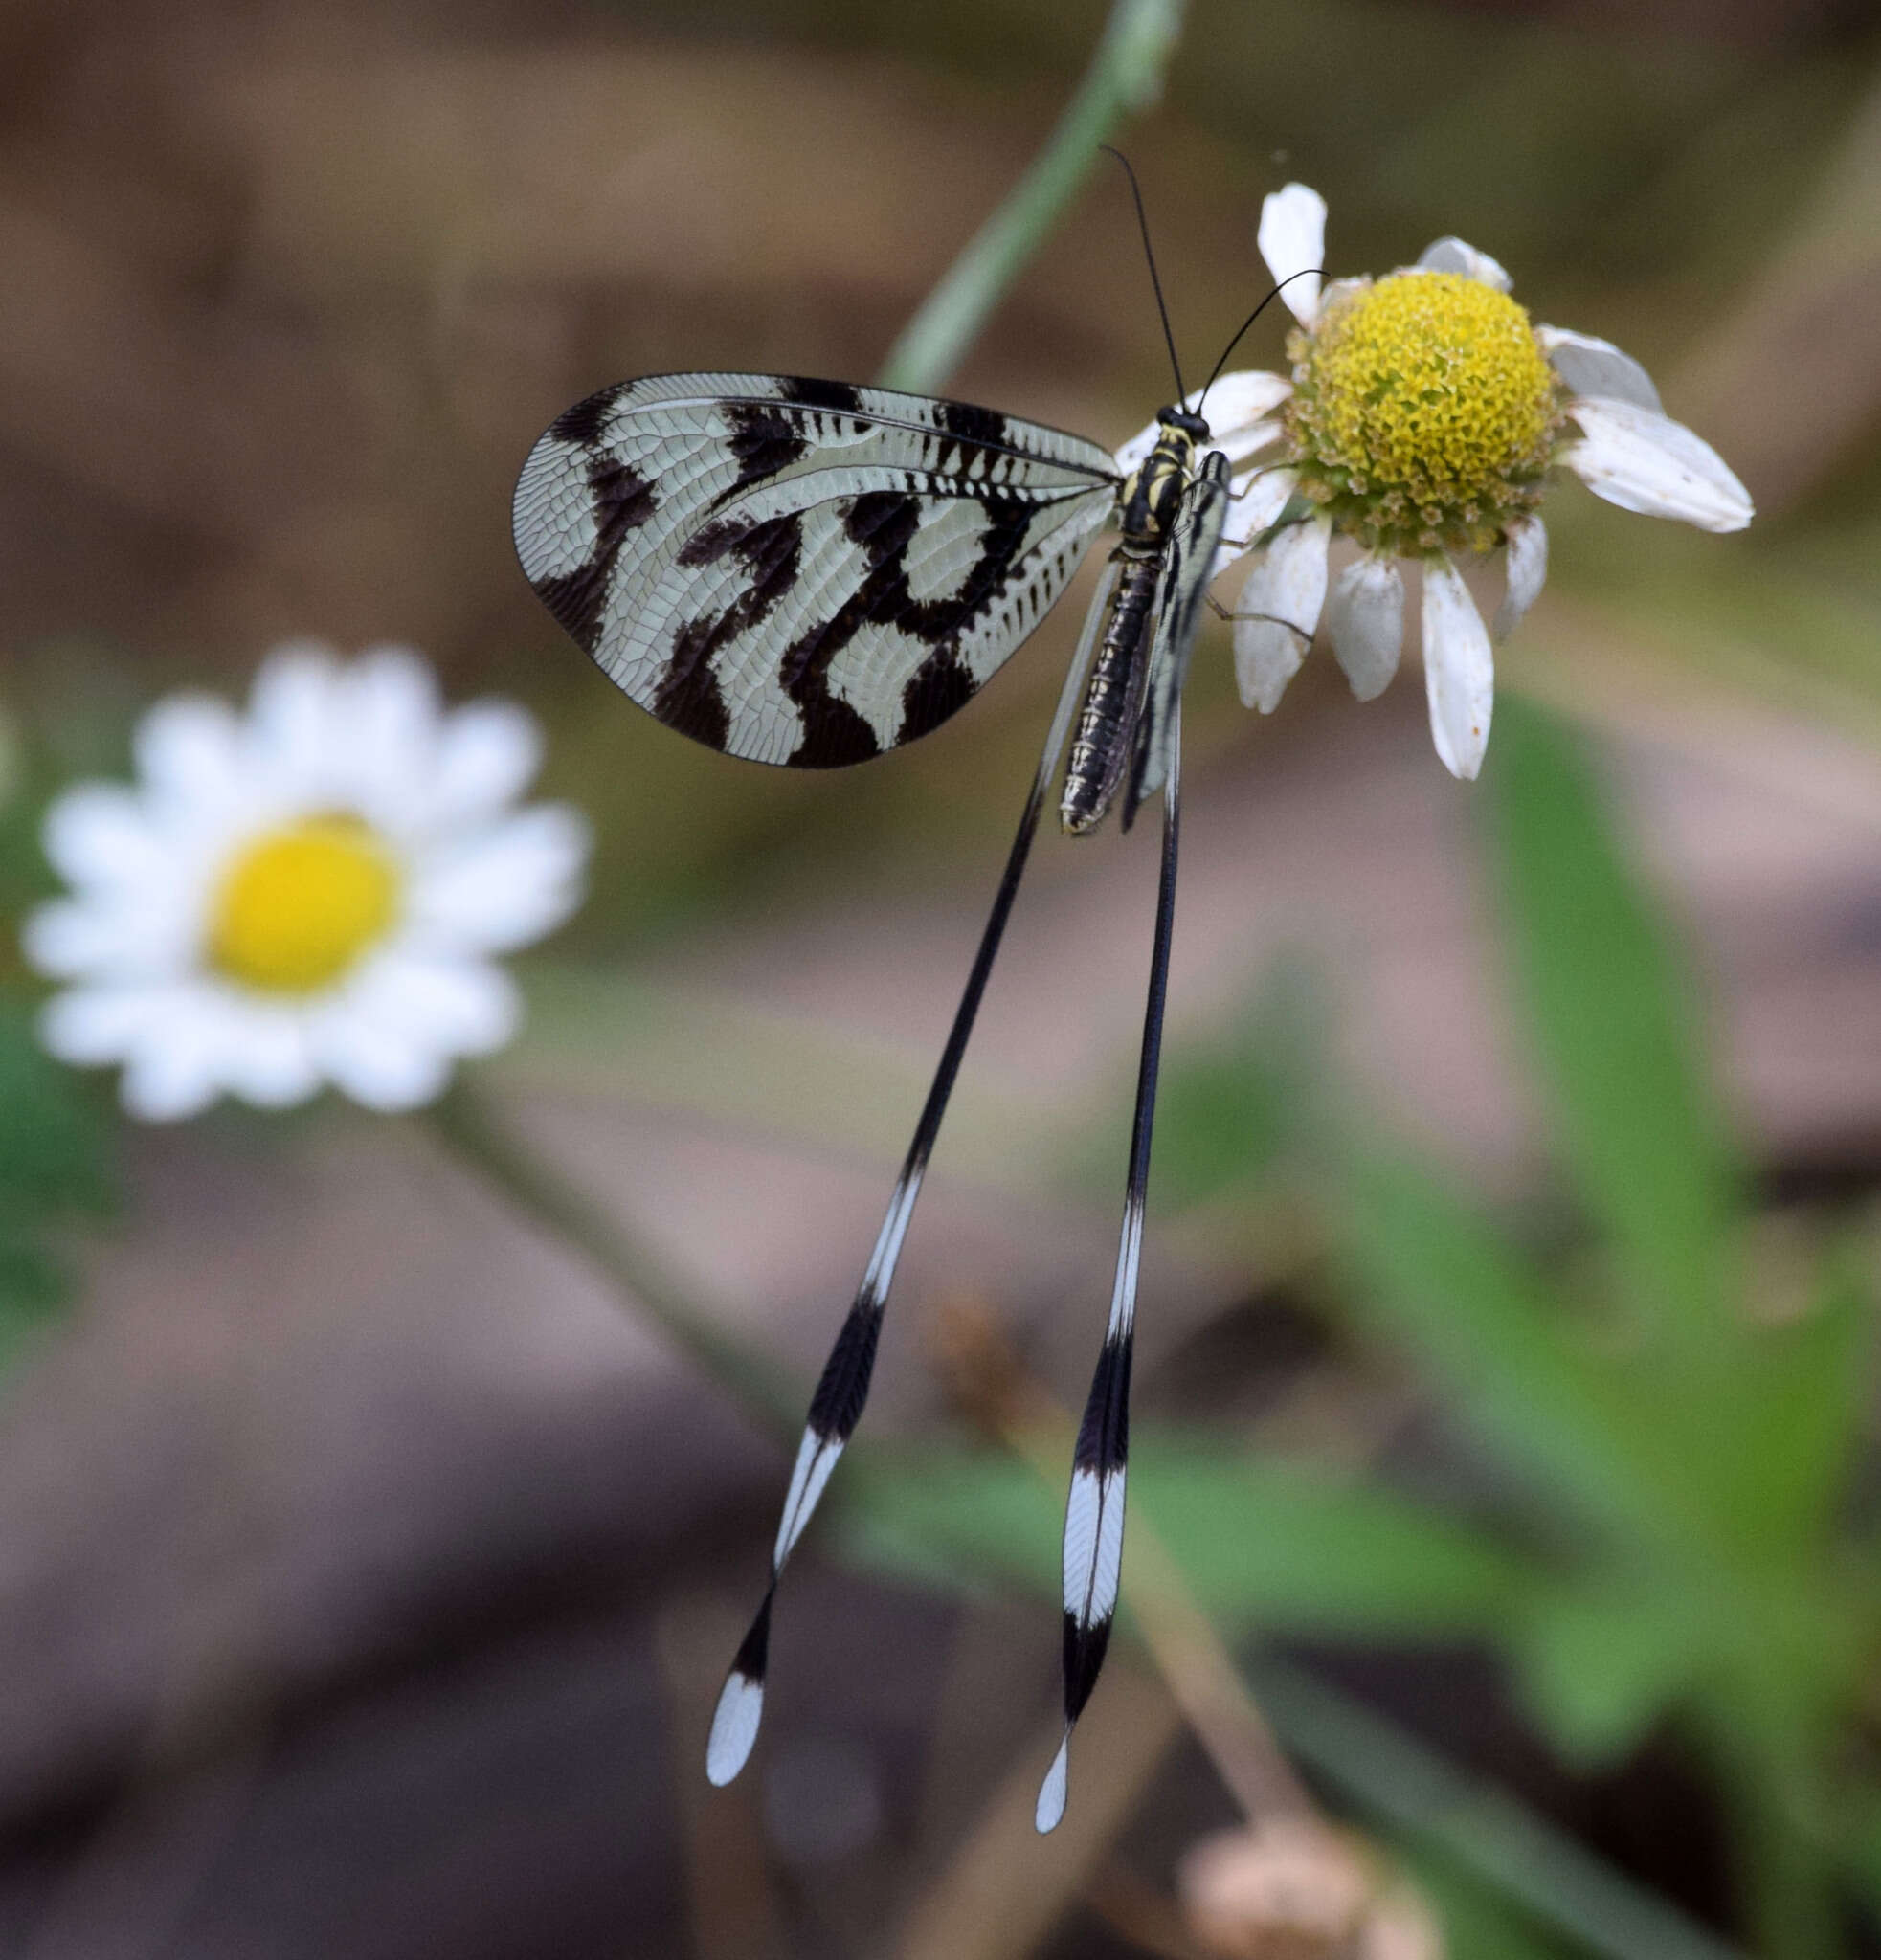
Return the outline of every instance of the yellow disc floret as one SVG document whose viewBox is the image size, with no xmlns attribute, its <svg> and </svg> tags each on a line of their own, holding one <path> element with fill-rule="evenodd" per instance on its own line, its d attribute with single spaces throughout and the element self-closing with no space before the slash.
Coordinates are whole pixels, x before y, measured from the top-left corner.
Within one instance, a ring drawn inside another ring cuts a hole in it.
<svg viewBox="0 0 1881 1960">
<path fill-rule="evenodd" d="M 1368 549 L 1414 557 L 1443 547 L 1481 551 L 1499 544 L 1508 522 L 1534 508 L 1562 420 L 1562 390 L 1522 306 L 1487 283 L 1457 274 L 1410 271 L 1330 298 L 1314 328 L 1290 337 L 1296 390 L 1286 413 L 1303 491 Z"/>
<path fill-rule="evenodd" d="M 317 991 L 339 980 L 387 930 L 396 917 L 400 883 L 398 868 L 377 834 L 355 816 L 325 813 L 257 835 L 229 862 L 211 899 L 208 938 L 208 960 L 223 975 L 252 989 L 274 993 L 303 994 Z"/>
</svg>

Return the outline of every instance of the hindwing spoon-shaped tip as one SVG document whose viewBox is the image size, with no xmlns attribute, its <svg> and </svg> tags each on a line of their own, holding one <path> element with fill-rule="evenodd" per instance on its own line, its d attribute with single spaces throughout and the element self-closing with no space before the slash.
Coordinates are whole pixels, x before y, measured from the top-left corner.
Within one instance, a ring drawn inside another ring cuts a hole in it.
<svg viewBox="0 0 1881 1960">
<path fill-rule="evenodd" d="M 1035 1828 L 1040 1835 L 1050 1834 L 1062 1819 L 1065 1808 L 1068 1786 L 1068 1752 L 1070 1736 L 1068 1728 L 1041 1783 L 1035 1808 Z"/>
</svg>

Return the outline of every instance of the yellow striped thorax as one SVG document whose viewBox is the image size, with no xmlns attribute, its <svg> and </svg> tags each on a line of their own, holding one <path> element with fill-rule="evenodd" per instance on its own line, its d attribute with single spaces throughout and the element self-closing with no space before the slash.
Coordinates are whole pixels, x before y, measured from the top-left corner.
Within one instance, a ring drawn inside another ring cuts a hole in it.
<svg viewBox="0 0 1881 1960">
<path fill-rule="evenodd" d="M 1126 544 L 1151 545 L 1164 537 L 1176 516 L 1184 488 L 1194 475 L 1198 444 L 1208 441 L 1209 430 L 1205 420 L 1176 406 L 1158 411 L 1159 433 L 1152 452 L 1125 483 L 1120 523 Z"/>
</svg>

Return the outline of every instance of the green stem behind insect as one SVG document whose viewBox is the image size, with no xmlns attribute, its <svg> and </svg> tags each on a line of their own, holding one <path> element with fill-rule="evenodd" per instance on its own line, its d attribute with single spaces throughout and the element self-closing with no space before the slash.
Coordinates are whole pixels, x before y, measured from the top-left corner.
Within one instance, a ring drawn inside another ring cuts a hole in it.
<svg viewBox="0 0 1881 1960">
<path fill-rule="evenodd" d="M 1116 0 L 1092 62 L 1046 144 L 1007 198 L 985 222 L 903 330 L 879 375 L 881 386 L 930 394 L 945 384 L 1017 275 L 1051 230 L 1122 119 L 1153 104 L 1180 33 L 1186 0 Z"/>
</svg>

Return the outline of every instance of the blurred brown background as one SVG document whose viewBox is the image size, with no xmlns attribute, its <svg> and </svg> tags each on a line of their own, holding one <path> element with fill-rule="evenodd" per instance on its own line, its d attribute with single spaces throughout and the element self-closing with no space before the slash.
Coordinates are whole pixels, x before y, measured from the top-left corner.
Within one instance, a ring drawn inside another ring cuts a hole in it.
<svg viewBox="0 0 1881 1960">
<path fill-rule="evenodd" d="M 721 366 L 862 377 L 1044 136 L 1102 26 L 1102 6 L 962 0 L 934 5 L 14 5 L 0 6 L 0 636 L 15 707 L 105 757 L 144 699 L 185 679 L 235 688 L 275 639 L 412 640 L 461 693 L 502 687 L 550 725 L 549 787 L 592 811 L 601 837 L 590 907 L 534 970 L 531 1035 L 493 1071 L 539 1141 L 733 1322 L 807 1375 L 852 1285 L 968 955 L 1071 622 L 1055 618 L 991 694 L 907 756 L 824 781 L 740 768 L 669 736 L 629 707 L 541 615 L 512 562 L 507 495 L 526 445 L 568 401 L 632 372 Z M 0 1952 L 38 1960 L 894 1953 L 1003 1773 L 1048 1730 L 1057 1627 L 1039 1602 L 948 1606 L 805 1557 L 779 1622 L 765 1754 L 733 1793 L 709 1794 L 697 1769 L 711 1697 L 757 1583 L 782 1463 L 721 1397 L 403 1126 L 329 1110 L 283 1126 L 235 1116 L 134 1140 L 128 1212 L 87 1264 L 87 1303 L 12 1384 L 0 1434 Z M 1881 1166 L 1881 578 L 1875 556 L 1881 387 L 1881 35 L 1858 0 L 1427 5 L 1398 0 L 1197 0 L 1161 109 L 1129 130 L 1185 357 L 1204 361 L 1265 284 L 1252 238 L 1262 194 L 1291 177 L 1328 193 L 1335 268 L 1388 267 L 1453 230 L 1499 256 L 1533 311 L 1635 350 L 1760 501 L 1747 540 L 1675 537 L 1567 490 L 1553 504 L 1556 580 L 1504 674 L 1586 721 L 1703 966 L 1724 1075 L 1761 1170 L 1791 1188 L 1870 1189 Z M 1234 705 L 1223 642 L 1201 649 L 1173 1033 L 1205 1031 L 1296 946 L 1335 972 L 1344 1058 L 1388 1119 L 1500 1190 L 1531 1169 L 1540 1141 L 1487 946 L 1467 795 L 1432 761 L 1415 675 L 1361 711 L 1319 655 L 1271 722 Z M 946 1296 L 991 1299 L 1063 1395 L 1076 1394 L 1102 1316 L 1153 874 L 1143 837 L 1045 851 L 1020 911 L 903 1274 L 871 1422 L 888 1433 L 942 1419 L 921 1331 Z M 952 391 L 1119 441 L 1167 391 L 1128 203 L 1098 176 L 996 317 Z M 1240 1407 L 1336 1432 L 1401 1393 L 1285 1312 L 1285 1274 L 1153 1216 L 1142 1340 L 1147 1387 L 1179 1406 L 1187 1342 L 1225 1321 Z M 1400 1710 L 1703 1913 L 1724 1911 L 1714 1839 L 1674 1755 L 1578 1783 L 1553 1766 L 1464 1655 L 1411 1675 Z M 1031 1845 L 1017 1884 L 1051 1902 L 1058 1953 L 1142 1951 L 1082 1895 L 1106 1841 Z M 1130 1795 L 1130 1858 L 1151 1871 L 1225 1807 L 1197 1760 L 1178 1751 Z M 1094 1802 L 1105 1724 L 1164 1721 L 1140 1676 L 1099 1696 L 1078 1800 Z M 976 1952 L 1025 1950 L 990 1912 Z"/>
</svg>

